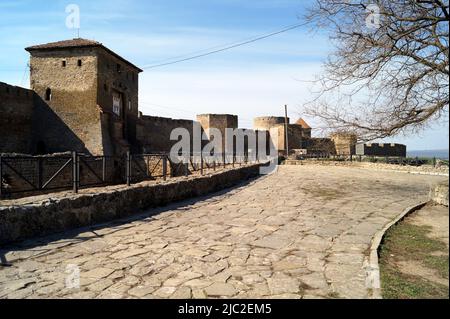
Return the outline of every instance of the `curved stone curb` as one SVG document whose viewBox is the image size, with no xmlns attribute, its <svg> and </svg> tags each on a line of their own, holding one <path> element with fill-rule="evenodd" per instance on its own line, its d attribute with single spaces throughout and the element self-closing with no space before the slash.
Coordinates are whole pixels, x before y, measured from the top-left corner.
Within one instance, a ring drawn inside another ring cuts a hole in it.
<svg viewBox="0 0 450 319">
<path fill-rule="evenodd" d="M 378 254 L 378 250 L 383 239 L 386 233 L 392 226 L 396 224 L 409 214 L 424 207 L 428 202 L 423 202 L 414 206 L 413 206 L 406 209 L 400 214 L 391 222 L 386 225 L 382 230 L 375 234 L 371 242 L 370 252 L 369 256 L 366 256 L 364 263 L 366 271 L 366 286 L 369 291 L 369 298 L 374 299 L 382 299 L 380 274 Z"/>
</svg>

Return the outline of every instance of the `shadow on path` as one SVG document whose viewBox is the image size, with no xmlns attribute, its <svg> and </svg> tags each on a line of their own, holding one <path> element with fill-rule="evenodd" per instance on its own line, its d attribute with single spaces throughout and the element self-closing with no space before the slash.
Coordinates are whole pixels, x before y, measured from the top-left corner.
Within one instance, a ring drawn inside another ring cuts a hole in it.
<svg viewBox="0 0 450 319">
<path fill-rule="evenodd" d="M 36 257 L 42 254 L 45 254 L 52 250 L 63 247 L 68 246 L 98 238 L 105 236 L 96 232 L 105 228 L 115 228 L 119 231 L 129 228 L 136 227 L 132 223 L 136 221 L 140 221 L 160 214 L 168 211 L 175 210 L 192 205 L 202 201 L 210 200 L 229 193 L 238 191 L 242 188 L 264 177 L 258 176 L 247 180 L 240 183 L 217 192 L 202 196 L 175 202 L 165 206 L 155 208 L 151 208 L 140 212 L 136 212 L 133 216 L 123 218 L 116 220 L 66 231 L 54 234 L 27 240 L 20 242 L 10 244 L 0 248 L 0 269 L 7 267 L 11 267 L 13 262 L 8 261 L 5 255 L 9 252 L 31 251 L 30 256 Z M 111 231 L 108 235 L 115 232 Z M 26 259 L 26 257 L 18 259 Z M 83 234 L 83 236 L 78 235 Z"/>
</svg>

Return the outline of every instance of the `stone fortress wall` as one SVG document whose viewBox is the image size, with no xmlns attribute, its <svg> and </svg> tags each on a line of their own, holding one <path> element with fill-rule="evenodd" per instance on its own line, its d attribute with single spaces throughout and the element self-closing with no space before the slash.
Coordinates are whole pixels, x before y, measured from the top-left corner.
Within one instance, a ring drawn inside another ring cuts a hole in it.
<svg viewBox="0 0 450 319">
<path fill-rule="evenodd" d="M 393 144 L 371 143 L 361 144 L 356 145 L 356 155 L 367 156 L 379 156 L 400 157 L 407 157 L 407 149 L 406 145 L 398 144 Z"/>
<path fill-rule="evenodd" d="M 139 87 L 139 75 L 142 70 L 96 41 L 81 39 L 74 39 L 25 48 L 30 54 L 30 90 L 0 83 L 0 153 L 16 153 L 34 155 L 40 155 L 70 152 L 77 152 L 84 156 L 105 156 L 109 158 L 123 158 L 128 151 L 133 154 L 168 153 L 177 141 L 170 141 L 171 132 L 176 128 L 185 128 L 190 134 L 192 147 L 193 127 L 198 124 L 209 139 L 213 139 L 210 129 L 215 128 L 221 132 L 223 138 L 221 148 L 215 152 L 224 153 L 226 142 L 226 129 L 233 129 L 235 134 L 244 135 L 248 133 L 265 132 L 267 140 L 266 149 L 251 150 L 247 137 L 244 144 L 244 153 L 268 153 L 269 147 L 273 147 L 280 153 L 285 153 L 287 148 L 286 141 L 285 118 L 272 116 L 255 118 L 253 129 L 238 129 L 238 116 L 229 114 L 199 114 L 195 120 L 173 119 L 142 115 L 139 111 L 138 91 Z M 311 127 L 302 119 L 293 124 L 288 121 L 289 150 L 306 149 L 312 152 L 333 154 L 337 151 L 353 155 L 356 138 L 336 137 L 332 139 L 317 139 L 311 137 Z M 29 159 L 17 164 L 34 183 L 36 178 L 45 180 L 46 174 L 50 174 L 61 165 L 55 160 Z M 153 166 L 160 165 L 156 170 L 160 172 L 162 168 L 160 161 L 156 157 L 154 161 L 141 161 L 142 166 L 149 170 L 155 170 Z M 111 170 L 123 175 L 123 160 L 112 166 Z M 40 171 L 36 163 L 45 163 L 39 177 L 31 176 L 31 172 Z M 87 180 L 95 176 L 87 166 L 83 171 Z M 2 173 L 8 172 L 9 177 L 14 176 L 13 168 L 5 168 Z M 13 179 L 12 184 L 26 183 Z M 171 166 L 171 175 L 177 169 Z M 70 178 L 62 178 L 65 183 Z M 64 184 L 56 180 L 54 184 Z M 208 141 L 202 141 L 203 145 Z"/>
<path fill-rule="evenodd" d="M 172 131 L 177 128 L 183 128 L 189 131 L 189 132 L 192 137 L 194 121 L 193 120 L 175 119 L 152 116 L 147 116 L 141 115 L 137 123 L 137 138 L 142 148 L 142 153 L 169 152 L 173 146 L 178 141 L 171 141 L 170 136 Z"/>
<path fill-rule="evenodd" d="M 34 104 L 34 92 L 30 90 L 10 85 L 0 82 L 0 152 L 27 152 L 31 147 L 32 128 Z"/>
<path fill-rule="evenodd" d="M 41 97 L 32 90 L 10 85 L 0 82 L 0 153 L 39 154 L 49 154 L 62 152 L 71 150 L 83 153 L 88 153 L 84 143 L 68 126 L 59 115 L 55 113 Z"/>
</svg>

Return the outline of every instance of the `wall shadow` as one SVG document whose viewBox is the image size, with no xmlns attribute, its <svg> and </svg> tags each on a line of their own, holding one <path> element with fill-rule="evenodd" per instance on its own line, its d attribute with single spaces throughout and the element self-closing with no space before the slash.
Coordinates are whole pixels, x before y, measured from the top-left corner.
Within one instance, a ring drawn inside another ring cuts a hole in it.
<svg viewBox="0 0 450 319">
<path fill-rule="evenodd" d="M 71 151 L 76 151 L 87 155 L 91 155 L 83 142 L 64 122 L 48 105 L 41 97 L 34 93 L 34 103 L 32 129 L 33 135 L 32 140 L 34 141 L 30 151 L 32 154 L 45 155 L 40 153 L 50 154 Z"/>
<path fill-rule="evenodd" d="M 134 215 L 116 220 L 66 231 L 63 232 L 10 244 L 4 246 L 0 246 L 0 268 L 12 266 L 13 262 L 10 263 L 5 256 L 10 251 L 19 252 L 37 248 L 57 242 L 59 247 L 65 245 L 64 241 L 67 240 L 67 245 L 71 245 L 88 241 L 92 239 L 105 237 L 95 232 L 107 228 L 113 228 L 117 227 L 117 231 L 133 227 L 132 222 L 140 221 L 157 216 L 167 211 L 175 210 L 195 204 L 199 202 L 208 200 L 237 191 L 265 177 L 261 175 L 241 182 L 235 185 L 213 193 L 172 203 L 164 206 L 137 211 Z M 46 253 L 53 248 L 42 248 L 42 254 Z M 131 224 L 127 227 L 122 227 L 127 224 Z M 39 253 L 32 256 L 37 257 Z M 115 233 L 113 231 L 107 234 Z M 81 237 L 80 234 L 86 234 Z"/>
</svg>

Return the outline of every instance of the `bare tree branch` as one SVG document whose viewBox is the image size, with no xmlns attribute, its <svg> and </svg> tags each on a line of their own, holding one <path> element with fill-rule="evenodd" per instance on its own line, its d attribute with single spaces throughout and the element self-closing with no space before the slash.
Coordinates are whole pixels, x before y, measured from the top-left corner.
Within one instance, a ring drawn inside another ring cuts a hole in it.
<svg viewBox="0 0 450 319">
<path fill-rule="evenodd" d="M 316 3 L 309 13 L 307 18 L 315 27 L 328 29 L 331 33 L 330 38 L 335 48 L 324 67 L 324 75 L 316 82 L 320 89 L 315 99 L 304 106 L 306 114 L 320 119 L 328 129 L 352 131 L 358 134 L 361 140 L 372 140 L 409 132 L 418 132 L 431 123 L 448 115 L 449 96 L 449 0 L 422 1 L 418 0 L 316 0 Z"/>
</svg>

